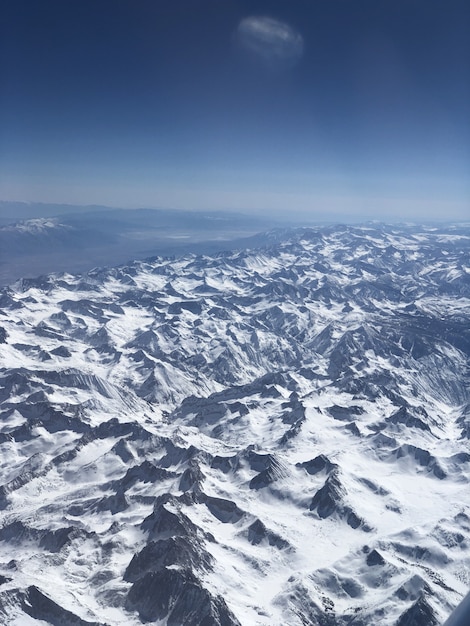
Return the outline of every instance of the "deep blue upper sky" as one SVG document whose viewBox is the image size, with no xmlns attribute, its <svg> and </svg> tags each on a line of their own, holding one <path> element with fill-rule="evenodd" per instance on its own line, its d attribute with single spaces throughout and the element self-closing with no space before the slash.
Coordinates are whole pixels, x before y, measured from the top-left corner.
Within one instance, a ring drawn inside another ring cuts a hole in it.
<svg viewBox="0 0 470 626">
<path fill-rule="evenodd" d="M 2 93 L 0 103 L 0 199 L 158 207 L 303 212 L 313 218 L 323 211 L 362 217 L 470 217 L 470 2 L 450 0 L 249 0 L 5 0 L 0 21 L 0 73 Z"/>
</svg>

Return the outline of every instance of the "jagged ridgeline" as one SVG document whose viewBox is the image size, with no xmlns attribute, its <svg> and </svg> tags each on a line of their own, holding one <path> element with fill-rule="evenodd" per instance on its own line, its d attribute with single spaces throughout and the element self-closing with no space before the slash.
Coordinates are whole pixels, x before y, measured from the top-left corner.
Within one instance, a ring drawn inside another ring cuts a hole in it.
<svg viewBox="0 0 470 626">
<path fill-rule="evenodd" d="M 272 234 L 265 248 L 174 259 L 159 258 L 81 275 L 59 274 L 19 281 L 0 292 L 0 623 L 18 626 L 40 624 L 62 625 L 259 626 L 430 626 L 440 624 L 465 595 L 470 584 L 470 413 L 469 380 L 470 332 L 470 228 L 371 227 L 306 229 Z"/>
</svg>

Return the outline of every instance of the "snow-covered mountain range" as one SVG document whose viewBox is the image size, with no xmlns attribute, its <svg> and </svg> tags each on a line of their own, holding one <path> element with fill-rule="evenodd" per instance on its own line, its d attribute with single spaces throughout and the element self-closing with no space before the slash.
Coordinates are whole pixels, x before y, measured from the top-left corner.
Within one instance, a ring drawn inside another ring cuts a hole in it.
<svg viewBox="0 0 470 626">
<path fill-rule="evenodd" d="M 212 255 L 154 259 L 81 275 L 61 274 L 19 281 L 0 292 L 0 623 L 21 626 L 42 624 L 132 626 L 147 622 L 164 626 L 432 626 L 442 623 L 470 587 L 470 408 L 469 379 L 470 335 L 470 227 L 437 228 L 343 226 L 272 233 L 263 248 Z"/>
<path fill-rule="evenodd" d="M 16 279 L 54 272 L 83 273 L 97 266 L 121 265 L 135 259 L 142 259 L 152 255 L 168 256 L 176 254 L 217 252 L 236 248 L 260 245 L 263 241 L 263 233 L 277 225 L 274 219 L 249 216 L 235 213 L 182 211 L 157 209 L 116 209 L 101 207 L 88 207 L 52 205 L 27 205 L 19 203 L 0 202 L 0 287 L 13 283 Z"/>
</svg>

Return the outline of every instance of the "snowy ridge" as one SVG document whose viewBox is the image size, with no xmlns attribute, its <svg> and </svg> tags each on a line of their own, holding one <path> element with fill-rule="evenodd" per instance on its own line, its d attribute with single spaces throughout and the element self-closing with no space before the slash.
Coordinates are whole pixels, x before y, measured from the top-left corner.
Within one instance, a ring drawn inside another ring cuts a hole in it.
<svg viewBox="0 0 470 626">
<path fill-rule="evenodd" d="M 468 386 L 470 343 L 470 229 L 429 229 L 410 227 L 332 227 L 273 234 L 271 244 L 261 249 L 175 259 L 156 259 L 78 276 L 64 274 L 19 281 L 0 293 L 0 621 L 11 624 L 192 625 L 217 626 L 320 625 L 395 626 L 440 624 L 467 592 L 470 582 L 470 400 Z"/>
</svg>

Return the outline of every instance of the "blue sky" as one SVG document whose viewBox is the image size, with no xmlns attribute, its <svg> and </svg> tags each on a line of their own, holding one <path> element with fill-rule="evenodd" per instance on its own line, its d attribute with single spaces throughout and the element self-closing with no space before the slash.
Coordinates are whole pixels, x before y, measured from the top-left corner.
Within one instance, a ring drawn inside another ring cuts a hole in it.
<svg viewBox="0 0 470 626">
<path fill-rule="evenodd" d="M 223 209 L 291 215 L 295 213 L 313 219 L 328 214 L 358 218 L 468 218 L 470 213 L 470 4 L 458 1 L 412 0 L 322 0 L 261 1 L 211 0 L 40 0 L 7 0 L 0 35 L 2 97 L 0 101 L 0 199 L 195 209 Z"/>
</svg>

